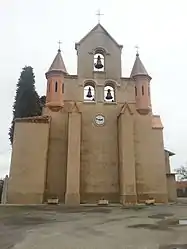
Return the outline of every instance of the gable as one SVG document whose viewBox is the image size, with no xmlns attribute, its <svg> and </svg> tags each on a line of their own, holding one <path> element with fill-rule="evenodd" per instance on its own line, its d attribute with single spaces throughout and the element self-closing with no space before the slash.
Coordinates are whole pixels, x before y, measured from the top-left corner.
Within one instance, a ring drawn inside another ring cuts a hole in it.
<svg viewBox="0 0 187 249">
<path fill-rule="evenodd" d="M 106 34 L 121 50 L 123 47 L 123 46 L 118 44 L 114 38 L 109 34 L 103 26 L 99 23 L 100 24 L 98 24 L 89 32 L 77 43 L 75 43 L 75 49 L 77 50 L 78 45 L 79 45 L 87 38 L 93 34 L 93 33 L 99 31 L 97 32 L 102 32 Z"/>
</svg>

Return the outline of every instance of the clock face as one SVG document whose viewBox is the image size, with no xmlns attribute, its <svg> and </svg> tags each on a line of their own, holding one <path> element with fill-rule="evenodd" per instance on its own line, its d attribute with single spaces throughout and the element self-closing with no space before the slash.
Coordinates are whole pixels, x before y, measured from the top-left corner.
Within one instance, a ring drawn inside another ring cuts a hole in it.
<svg viewBox="0 0 187 249">
<path fill-rule="evenodd" d="M 97 115 L 95 118 L 95 123 L 98 125 L 104 125 L 105 121 L 105 119 L 103 115 Z"/>
</svg>

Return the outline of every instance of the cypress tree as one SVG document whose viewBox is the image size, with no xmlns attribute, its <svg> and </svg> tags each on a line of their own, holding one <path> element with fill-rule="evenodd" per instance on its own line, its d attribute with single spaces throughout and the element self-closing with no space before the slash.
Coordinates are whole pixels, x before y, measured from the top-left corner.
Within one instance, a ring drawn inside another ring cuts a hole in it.
<svg viewBox="0 0 187 249">
<path fill-rule="evenodd" d="M 30 66 L 25 66 L 22 71 L 19 80 L 18 80 L 16 92 L 15 99 L 13 106 L 13 120 L 11 124 L 11 126 L 9 130 L 9 138 L 12 145 L 13 140 L 14 128 L 14 119 L 28 117 L 37 116 L 41 115 L 42 110 L 39 96 L 38 95 L 35 88 L 35 77 L 33 72 L 33 68 Z"/>
</svg>

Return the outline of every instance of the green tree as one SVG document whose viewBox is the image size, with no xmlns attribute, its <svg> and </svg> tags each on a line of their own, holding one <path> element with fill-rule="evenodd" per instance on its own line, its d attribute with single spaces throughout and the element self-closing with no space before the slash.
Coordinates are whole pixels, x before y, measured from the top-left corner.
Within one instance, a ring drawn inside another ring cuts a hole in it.
<svg viewBox="0 0 187 249">
<path fill-rule="evenodd" d="M 42 109 L 39 96 L 38 95 L 35 88 L 35 77 L 33 72 L 33 68 L 30 66 L 25 66 L 22 71 L 19 80 L 18 80 L 16 92 L 15 99 L 13 106 L 13 118 L 10 129 L 9 130 L 9 138 L 12 145 L 13 140 L 14 128 L 14 119 L 28 117 L 37 116 L 41 115 Z"/>
<path fill-rule="evenodd" d="M 46 101 L 46 96 L 44 95 L 40 97 L 40 103 L 42 109 L 45 105 Z"/>
</svg>

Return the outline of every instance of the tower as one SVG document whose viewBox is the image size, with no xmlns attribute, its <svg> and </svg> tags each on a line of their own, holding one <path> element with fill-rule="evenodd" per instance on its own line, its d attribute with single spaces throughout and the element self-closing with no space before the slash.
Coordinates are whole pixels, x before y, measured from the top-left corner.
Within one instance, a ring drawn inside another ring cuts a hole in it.
<svg viewBox="0 0 187 249">
<path fill-rule="evenodd" d="M 65 65 L 62 57 L 60 48 L 59 47 L 58 52 L 51 65 L 48 71 L 45 75 L 46 75 L 47 83 L 46 103 L 46 106 L 63 106 L 64 100 L 63 102 L 64 86 L 64 76 L 68 74 L 67 73 Z"/>
<path fill-rule="evenodd" d="M 130 77 L 135 81 L 135 93 L 136 107 L 137 111 L 141 114 L 148 114 L 151 110 L 151 105 L 150 88 L 150 84 L 151 78 L 147 72 L 139 56 L 139 55 L 138 51 L 136 54 L 136 58 L 132 69 Z"/>
<path fill-rule="evenodd" d="M 77 61 L 77 72 L 80 78 L 86 78 L 100 78 L 107 78 L 111 79 L 119 80 L 121 76 L 121 53 L 123 46 L 117 43 L 114 39 L 99 22 L 92 30 L 77 43 L 75 44 L 75 48 L 77 51 L 78 60 Z M 100 57 L 103 66 L 100 71 L 94 66 L 97 62 L 98 56 Z"/>
</svg>

